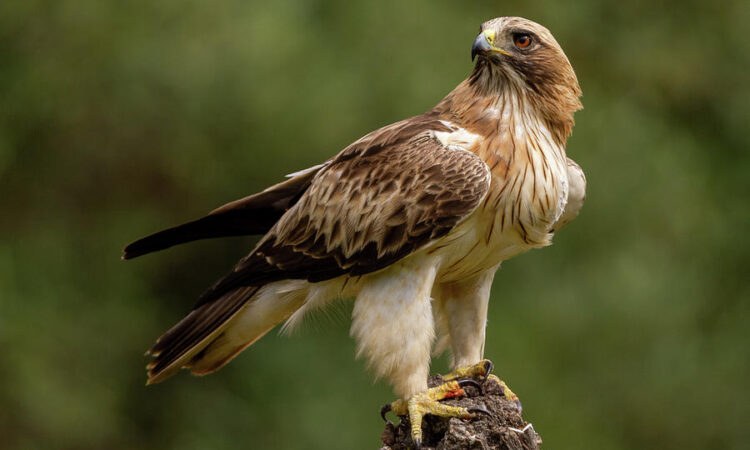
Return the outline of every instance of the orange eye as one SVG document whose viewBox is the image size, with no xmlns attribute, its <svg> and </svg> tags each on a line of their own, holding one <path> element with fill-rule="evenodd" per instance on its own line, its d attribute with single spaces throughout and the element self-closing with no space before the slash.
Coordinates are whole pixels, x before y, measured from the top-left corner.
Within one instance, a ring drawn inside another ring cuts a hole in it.
<svg viewBox="0 0 750 450">
<path fill-rule="evenodd" d="M 514 37 L 514 41 L 515 45 L 519 48 L 525 48 L 529 47 L 532 41 L 532 39 L 530 35 L 526 34 L 519 34 Z"/>
</svg>

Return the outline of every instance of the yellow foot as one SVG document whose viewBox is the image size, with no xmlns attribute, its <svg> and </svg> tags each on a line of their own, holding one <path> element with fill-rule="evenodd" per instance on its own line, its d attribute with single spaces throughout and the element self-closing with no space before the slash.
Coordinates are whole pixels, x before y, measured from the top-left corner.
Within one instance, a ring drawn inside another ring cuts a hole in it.
<svg viewBox="0 0 750 450">
<path fill-rule="evenodd" d="M 456 368 L 456 369 L 442 378 L 447 381 L 460 379 L 464 378 L 475 379 L 483 385 L 486 381 L 491 380 L 499 385 L 505 398 L 509 401 L 515 403 L 520 411 L 522 411 L 522 405 L 516 394 L 512 392 L 506 383 L 495 375 L 491 373 L 494 367 L 493 363 L 489 360 L 485 359 L 473 365 Z"/>
<path fill-rule="evenodd" d="M 400 399 L 384 406 L 381 410 L 381 416 L 385 420 L 385 415 L 389 410 L 400 416 L 409 416 L 411 428 L 411 435 L 417 449 L 421 449 L 422 435 L 422 421 L 424 416 L 428 414 L 444 417 L 456 417 L 466 419 L 473 419 L 477 413 L 490 414 L 484 408 L 466 408 L 448 405 L 438 402 L 444 399 L 462 397 L 466 395 L 463 386 L 472 385 L 479 388 L 479 384 L 473 380 L 467 380 L 451 381 L 415 394 L 408 399 Z"/>
</svg>

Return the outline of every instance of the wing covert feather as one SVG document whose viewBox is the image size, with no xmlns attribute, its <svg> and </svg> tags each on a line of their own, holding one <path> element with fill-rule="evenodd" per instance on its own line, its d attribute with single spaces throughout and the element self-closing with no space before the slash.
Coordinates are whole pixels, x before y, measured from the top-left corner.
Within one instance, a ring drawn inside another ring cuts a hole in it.
<svg viewBox="0 0 750 450">
<path fill-rule="evenodd" d="M 486 164 L 477 156 L 459 149 L 447 149 L 431 135 L 424 133 L 400 146 L 389 147 L 379 152 L 344 161 L 338 165 L 335 160 L 329 168 L 314 180 L 310 188 L 290 211 L 281 218 L 259 245 L 256 252 L 281 269 L 295 271 L 332 259 L 339 268 L 356 275 L 376 270 L 411 252 L 428 241 L 445 234 L 463 218 L 474 210 L 486 193 L 489 186 L 489 174 Z"/>
<path fill-rule="evenodd" d="M 360 275 L 379 270 L 408 255 L 432 240 L 445 235 L 481 203 L 488 191 L 491 177 L 489 169 L 482 159 L 470 152 L 455 146 L 445 147 L 435 136 L 434 131 L 444 131 L 434 126 L 412 134 L 406 139 L 394 139 L 378 142 L 367 142 L 367 136 L 343 151 L 315 176 L 307 190 L 265 235 L 252 253 L 238 263 L 234 270 L 205 293 L 197 305 L 204 304 L 236 288 L 290 278 L 319 282 L 345 274 Z"/>
</svg>

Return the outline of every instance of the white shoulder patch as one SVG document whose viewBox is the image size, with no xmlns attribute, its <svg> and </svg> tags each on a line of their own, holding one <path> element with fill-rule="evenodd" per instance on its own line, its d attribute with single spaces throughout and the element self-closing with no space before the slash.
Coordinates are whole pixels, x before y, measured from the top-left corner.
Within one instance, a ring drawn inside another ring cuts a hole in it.
<svg viewBox="0 0 750 450">
<path fill-rule="evenodd" d="M 441 120 L 441 123 L 452 130 L 450 131 L 437 131 L 433 132 L 434 136 L 441 144 L 447 148 L 459 148 L 468 151 L 468 149 L 474 146 L 480 136 L 476 134 L 471 133 L 464 129 L 450 122 Z"/>
</svg>

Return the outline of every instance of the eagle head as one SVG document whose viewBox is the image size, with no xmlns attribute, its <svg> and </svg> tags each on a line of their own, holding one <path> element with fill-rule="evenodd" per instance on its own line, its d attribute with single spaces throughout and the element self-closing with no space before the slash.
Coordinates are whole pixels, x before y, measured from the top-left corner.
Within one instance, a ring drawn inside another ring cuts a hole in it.
<svg viewBox="0 0 750 450">
<path fill-rule="evenodd" d="M 478 58 L 469 82 L 477 92 L 486 96 L 495 96 L 511 90 L 513 95 L 525 97 L 551 121 L 572 126 L 573 113 L 582 107 L 580 100 L 581 92 L 575 73 L 568 59 L 560 46 L 548 29 L 532 21 L 518 17 L 501 17 L 487 21 L 481 25 L 479 34 L 474 41 L 471 52 L 472 60 Z"/>
</svg>

